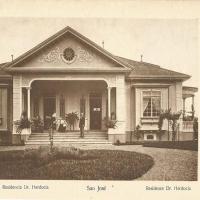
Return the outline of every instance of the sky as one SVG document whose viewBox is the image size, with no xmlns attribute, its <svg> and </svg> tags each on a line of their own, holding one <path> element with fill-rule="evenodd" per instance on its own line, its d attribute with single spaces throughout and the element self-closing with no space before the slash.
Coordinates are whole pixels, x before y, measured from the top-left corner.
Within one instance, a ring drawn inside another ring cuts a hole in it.
<svg viewBox="0 0 200 200">
<path fill-rule="evenodd" d="M 140 61 L 141 53 L 143 56 L 143 61 L 159 65 L 164 68 L 180 72 L 191 75 L 193 77 L 184 83 L 184 85 L 191 86 L 198 86 L 199 79 L 198 76 L 198 21 L 194 19 L 144 19 L 122 18 L 42 18 L 6 18 L 0 17 L 0 48 L 0 63 L 6 62 L 11 60 L 11 54 L 13 54 L 15 58 L 49 37 L 65 27 L 70 26 L 74 29 L 101 46 L 104 40 L 104 48 L 113 54 L 131 59 Z"/>
</svg>

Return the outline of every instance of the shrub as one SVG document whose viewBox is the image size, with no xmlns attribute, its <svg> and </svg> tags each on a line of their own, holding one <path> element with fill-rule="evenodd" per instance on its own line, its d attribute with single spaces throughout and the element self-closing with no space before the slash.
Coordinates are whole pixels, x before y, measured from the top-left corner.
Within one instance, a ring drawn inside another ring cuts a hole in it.
<svg viewBox="0 0 200 200">
<path fill-rule="evenodd" d="M 118 120 L 113 120 L 109 118 L 105 117 L 104 120 L 104 121 L 106 128 L 116 128 L 117 126 L 116 127 L 117 121 Z"/>
<path fill-rule="evenodd" d="M 16 131 L 17 133 L 21 133 L 22 129 L 30 128 L 31 123 L 28 119 L 26 111 L 23 111 L 21 115 L 21 116 L 20 120 L 18 120 L 14 121 L 14 125 L 16 126 Z"/>
<path fill-rule="evenodd" d="M 76 122 L 77 121 L 79 120 L 78 113 L 77 112 L 73 112 L 66 114 L 65 118 L 67 123 L 70 125 L 70 131 L 72 126 L 74 131 L 74 127 Z"/>
<path fill-rule="evenodd" d="M 43 120 L 39 117 L 41 116 L 38 116 L 32 119 L 31 127 L 31 131 L 36 133 L 40 132 L 39 133 L 43 132 L 44 126 Z"/>
<path fill-rule="evenodd" d="M 139 140 L 140 139 L 142 134 L 141 133 L 140 131 L 141 127 L 140 125 L 137 125 L 134 131 L 134 134 L 137 140 Z"/>
<path fill-rule="evenodd" d="M 182 112 L 181 111 L 174 113 L 170 110 L 172 109 L 169 109 L 161 112 L 159 117 L 158 128 L 161 134 L 161 132 L 164 118 L 165 119 L 167 119 L 171 127 L 172 131 L 172 141 L 175 141 L 177 132 L 178 124 L 177 122 L 180 117 Z"/>
<path fill-rule="evenodd" d="M 146 147 L 165 148 L 172 149 L 191 150 L 196 151 L 198 150 L 198 142 L 196 141 L 177 141 L 173 142 L 169 141 L 155 141 L 147 142 L 147 141 L 143 143 L 143 146 Z"/>
<path fill-rule="evenodd" d="M 198 119 L 199 118 L 195 117 L 193 123 L 193 130 L 194 134 L 193 138 L 194 140 L 198 140 Z"/>
<path fill-rule="evenodd" d="M 79 149 L 72 146 L 73 147 L 53 147 L 52 149 L 48 146 L 41 146 L 37 149 L 29 149 L 25 151 L 24 157 L 27 159 L 32 159 L 35 164 L 35 165 L 39 166 L 47 164 L 52 161 L 59 159 L 70 159 L 81 160 L 90 159 L 94 159 L 94 157 L 88 156 L 88 154 L 82 150 Z"/>
</svg>

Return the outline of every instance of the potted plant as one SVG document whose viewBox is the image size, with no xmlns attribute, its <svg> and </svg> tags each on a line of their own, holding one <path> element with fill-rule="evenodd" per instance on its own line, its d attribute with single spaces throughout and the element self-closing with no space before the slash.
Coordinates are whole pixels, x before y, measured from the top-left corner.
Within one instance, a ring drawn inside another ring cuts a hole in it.
<svg viewBox="0 0 200 200">
<path fill-rule="evenodd" d="M 26 139 L 27 141 L 27 139 L 31 132 L 30 129 L 31 123 L 28 119 L 26 111 L 23 111 L 21 115 L 21 116 L 20 120 L 18 120 L 14 121 L 14 124 L 16 129 L 16 133 L 20 134 L 21 141 L 24 142 Z"/>
<path fill-rule="evenodd" d="M 116 123 L 117 125 L 117 120 L 113 120 L 109 118 L 105 117 L 104 119 L 105 125 L 108 130 L 108 134 L 114 134 L 115 130 L 116 126 L 117 127 Z"/>
<path fill-rule="evenodd" d="M 74 127 L 76 122 L 79 120 L 78 113 L 76 112 L 73 112 L 66 114 L 65 118 L 67 123 L 68 123 L 70 127 L 70 131 L 73 126 L 73 130 L 74 132 Z"/>
<path fill-rule="evenodd" d="M 36 117 L 32 119 L 31 126 L 31 131 L 35 133 L 43 133 L 44 127 L 44 125 L 43 120 L 39 117 L 41 116 L 36 116 Z"/>
</svg>

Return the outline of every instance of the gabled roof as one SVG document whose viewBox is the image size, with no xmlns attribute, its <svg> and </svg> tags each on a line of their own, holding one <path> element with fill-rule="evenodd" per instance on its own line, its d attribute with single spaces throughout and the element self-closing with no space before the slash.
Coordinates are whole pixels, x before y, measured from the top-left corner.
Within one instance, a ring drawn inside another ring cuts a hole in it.
<svg viewBox="0 0 200 200">
<path fill-rule="evenodd" d="M 49 72 L 56 72 L 56 70 L 60 70 L 60 72 L 89 72 L 127 72 L 126 80 L 139 79 L 161 79 L 182 80 L 186 80 L 190 78 L 190 76 L 185 74 L 162 68 L 160 66 L 144 62 L 140 62 L 121 57 L 115 56 L 87 38 L 70 27 L 68 25 L 67 27 L 58 32 L 33 48 L 17 58 L 11 62 L 4 64 L 1 68 L 0 73 L 7 75 L 7 74 L 4 70 L 8 72 L 12 71 L 17 72 L 29 72 L 29 68 L 28 70 L 27 67 L 18 67 L 17 65 L 22 62 L 49 45 L 64 35 L 70 33 L 97 51 L 111 60 L 115 63 L 117 63 L 119 67 L 114 69 L 115 70 L 97 69 L 93 70 L 93 69 L 88 70 L 79 68 L 73 69 L 65 68 L 67 69 L 59 69 L 58 66 L 55 70 L 54 68 L 50 69 L 40 69 L 41 71 L 46 73 Z M 33 68 L 31 72 L 37 72 L 38 69 Z"/>
<path fill-rule="evenodd" d="M 110 53 L 103 48 L 98 45 L 87 38 L 70 27 L 68 25 L 67 27 L 63 29 L 47 39 L 30 50 L 20 56 L 11 62 L 7 64 L 4 66 L 5 70 L 10 71 L 20 71 L 19 69 L 15 69 L 18 67 L 14 67 L 18 64 L 22 62 L 34 54 L 50 44 L 64 35 L 68 33 L 70 33 L 84 42 L 105 56 L 110 59 L 117 64 L 123 68 L 119 70 L 122 71 L 130 71 L 130 67 L 128 63 L 125 63 L 118 59 Z"/>
<path fill-rule="evenodd" d="M 149 79 L 155 78 L 158 79 L 175 79 L 186 80 L 192 77 L 186 74 L 185 74 L 170 70 L 162 68 L 158 65 L 156 65 L 144 62 L 140 62 L 116 56 L 116 57 L 122 61 L 122 62 L 127 63 L 132 66 L 132 70 L 130 74 L 127 77 L 127 79 Z"/>
</svg>

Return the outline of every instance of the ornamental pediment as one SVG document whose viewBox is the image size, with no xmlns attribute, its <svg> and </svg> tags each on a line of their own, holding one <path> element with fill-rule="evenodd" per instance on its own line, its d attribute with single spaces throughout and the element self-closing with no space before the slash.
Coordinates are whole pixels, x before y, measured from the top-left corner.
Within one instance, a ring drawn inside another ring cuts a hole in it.
<svg viewBox="0 0 200 200">
<path fill-rule="evenodd" d="M 8 71 L 19 72 L 28 72 L 30 71 L 37 72 L 41 71 L 46 72 L 50 71 L 57 72 L 64 72 L 71 69 L 77 72 L 83 69 L 86 73 L 87 70 L 98 70 L 99 72 L 104 71 L 104 72 L 111 71 L 121 72 L 130 71 L 130 68 L 128 67 L 114 56 L 88 39 L 83 36 L 69 27 L 68 27 L 57 34 L 56 34 L 43 42 L 15 60 L 11 63 L 9 65 L 7 69 Z"/>
<path fill-rule="evenodd" d="M 46 53 L 42 54 L 38 60 L 39 63 L 62 63 L 62 62 L 67 64 L 69 65 L 76 61 L 76 62 L 83 63 L 91 63 L 95 58 L 95 54 L 83 48 L 84 47 L 77 46 L 74 48 L 70 47 L 72 46 L 68 46 L 64 49 L 59 48 L 61 47 L 56 47 Z"/>
</svg>

